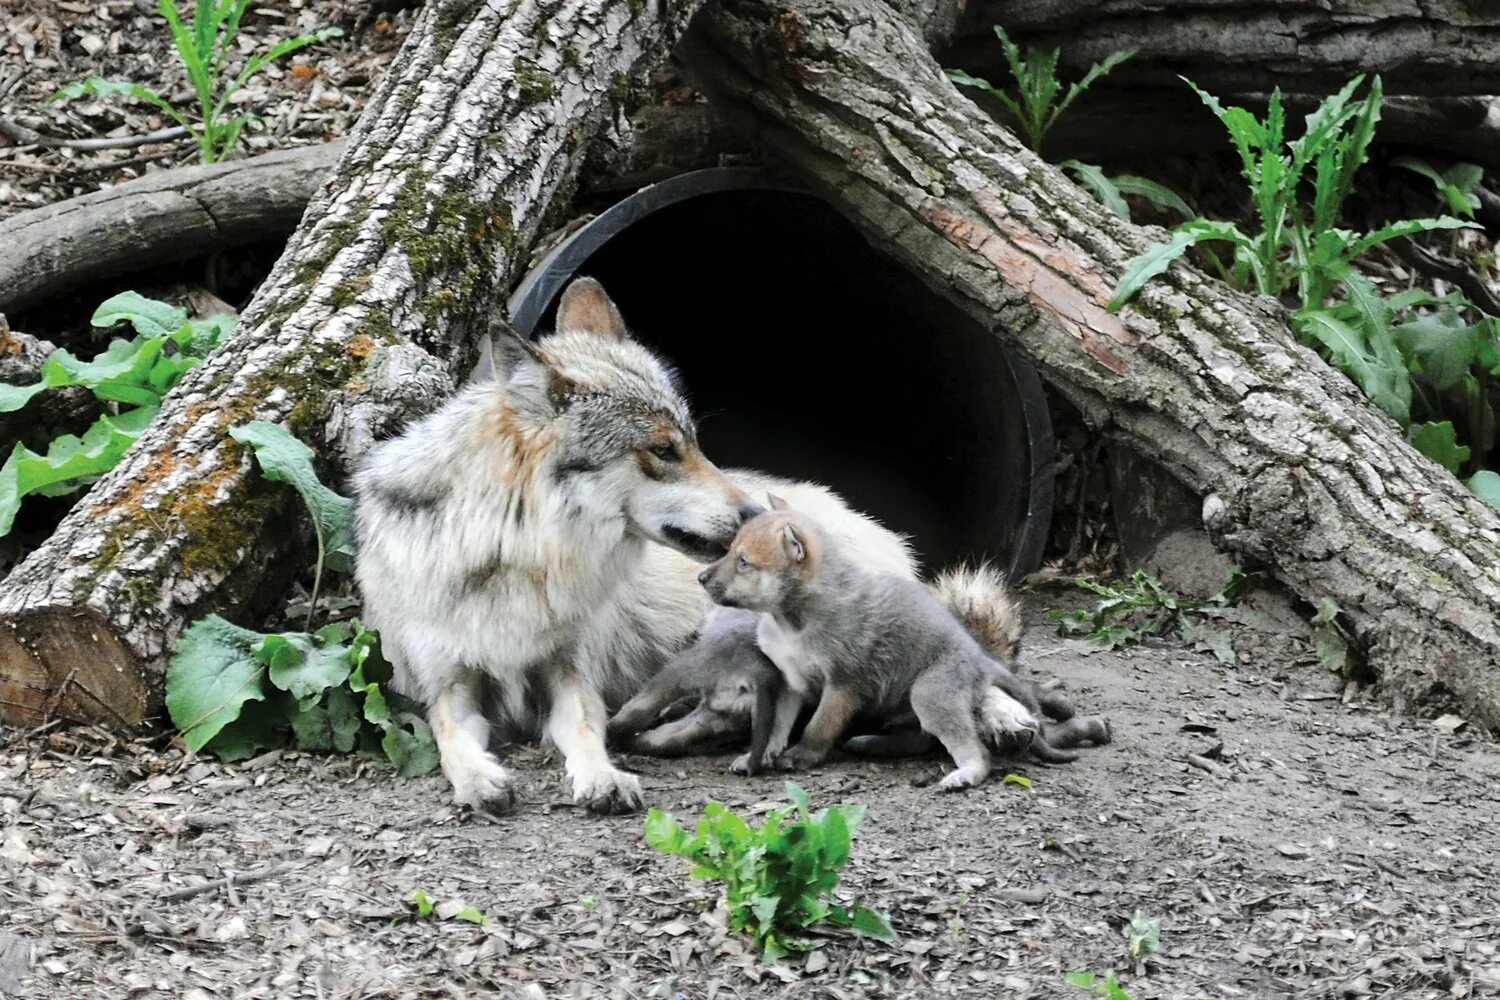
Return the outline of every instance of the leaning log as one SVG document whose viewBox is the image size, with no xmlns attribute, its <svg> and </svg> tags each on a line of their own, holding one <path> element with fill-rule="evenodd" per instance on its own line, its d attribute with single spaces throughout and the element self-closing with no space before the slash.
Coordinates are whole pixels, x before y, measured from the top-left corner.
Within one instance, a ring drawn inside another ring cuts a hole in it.
<svg viewBox="0 0 1500 1000">
<path fill-rule="evenodd" d="M 80 287 L 132 270 L 176 262 L 291 234 L 310 199 L 342 154 L 342 141 L 278 152 L 243 160 L 156 172 L 110 188 L 16 215 L 4 223 L 0 251 L 0 312 L 17 312 Z"/>
<path fill-rule="evenodd" d="M 738 115 L 762 144 L 829 196 L 864 233 L 978 322 L 1027 354 L 1050 384 L 1074 402 L 1097 427 L 1109 427 L 1204 497 L 1204 522 L 1229 549 L 1268 565 L 1301 596 L 1333 601 L 1398 700 L 1452 694 L 1475 721 L 1500 731 L 1500 516 L 1406 443 L 1398 426 L 1366 401 L 1351 382 L 1295 340 L 1277 303 L 1236 293 L 1186 264 L 1176 265 L 1118 317 L 1104 310 L 1125 263 L 1161 237 L 1115 217 L 959 94 L 929 53 L 921 25 L 880 0 L 717 0 L 684 42 L 687 64 L 715 104 Z"/>
<path fill-rule="evenodd" d="M 566 202 L 587 147 L 636 72 L 665 54 L 697 4 L 690 0 L 644 5 L 631 0 L 523 0 L 503 5 L 471 0 L 429 0 L 358 123 L 342 156 L 231 339 L 173 389 L 159 416 L 121 463 L 86 495 L 51 537 L 0 584 L 0 719 L 27 724 L 46 714 L 135 725 L 158 707 L 163 661 L 186 621 L 213 608 L 253 617 L 270 567 L 292 565 L 287 490 L 262 483 L 248 455 L 226 433 L 248 420 L 286 421 L 338 468 L 347 468 L 375 438 L 435 405 L 472 363 L 493 303 L 525 265 L 527 250 L 547 216 Z"/>
<path fill-rule="evenodd" d="M 1389 94 L 1446 95 L 1500 95 L 1500 5 L 1462 0 L 1366 0 L 1356 3 L 1311 3 L 1303 0 L 1016 0 L 989 0 L 968 6 L 946 58 L 975 72 L 1004 65 L 992 28 L 997 23 L 1018 40 L 1062 49 L 1065 66 L 1076 72 L 1114 52 L 1135 47 L 1138 55 L 1112 73 L 1112 83 L 1156 87 L 1175 84 L 1183 74 L 1215 94 L 1263 91 L 1271 80 L 1293 94 L 1328 94 L 1359 73 L 1381 73 Z"/>
</svg>

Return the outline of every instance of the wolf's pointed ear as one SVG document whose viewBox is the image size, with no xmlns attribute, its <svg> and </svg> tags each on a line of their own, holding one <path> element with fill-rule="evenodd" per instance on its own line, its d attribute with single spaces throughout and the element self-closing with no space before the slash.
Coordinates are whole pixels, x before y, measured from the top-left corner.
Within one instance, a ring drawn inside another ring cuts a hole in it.
<svg viewBox="0 0 1500 1000">
<path fill-rule="evenodd" d="M 560 333 L 573 332 L 586 332 L 621 340 L 628 335 L 620 312 L 598 281 L 587 277 L 575 279 L 564 292 L 558 309 L 556 331 Z"/>
<path fill-rule="evenodd" d="M 776 511 L 789 511 L 791 508 L 784 499 L 774 494 L 767 493 L 770 509 Z"/>
<path fill-rule="evenodd" d="M 551 414 L 562 408 L 576 387 L 568 378 L 551 366 L 534 345 L 513 334 L 500 334 L 493 338 L 492 363 L 496 377 L 505 382 L 511 399 L 520 407 L 532 410 L 538 415 Z"/>
<path fill-rule="evenodd" d="M 805 561 L 807 553 L 805 544 L 796 527 L 788 522 L 783 529 L 783 543 L 788 556 L 794 563 L 801 563 Z"/>
</svg>

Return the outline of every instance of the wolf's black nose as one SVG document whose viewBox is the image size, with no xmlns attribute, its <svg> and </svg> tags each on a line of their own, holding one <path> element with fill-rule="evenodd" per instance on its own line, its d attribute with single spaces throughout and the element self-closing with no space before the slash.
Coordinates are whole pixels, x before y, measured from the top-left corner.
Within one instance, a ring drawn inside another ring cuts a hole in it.
<svg viewBox="0 0 1500 1000">
<path fill-rule="evenodd" d="M 697 578 L 700 585 L 707 586 L 708 583 L 712 575 L 712 567 L 706 569 L 699 573 Z"/>
<path fill-rule="evenodd" d="M 741 507 L 739 511 L 742 523 L 751 519 L 765 512 L 765 507 L 751 501 Z"/>
</svg>

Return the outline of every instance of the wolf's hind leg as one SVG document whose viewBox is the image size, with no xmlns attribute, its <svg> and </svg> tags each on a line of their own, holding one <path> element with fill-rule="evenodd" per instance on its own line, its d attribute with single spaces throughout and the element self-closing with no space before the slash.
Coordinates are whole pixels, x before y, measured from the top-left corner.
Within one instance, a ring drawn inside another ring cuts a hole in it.
<svg viewBox="0 0 1500 1000">
<path fill-rule="evenodd" d="M 602 700 L 597 693 L 570 669 L 556 671 L 549 679 L 550 704 L 545 728 L 549 738 L 564 756 L 567 773 L 573 784 L 574 801 L 597 813 L 619 813 L 635 811 L 644 807 L 639 778 L 615 767 L 608 757 L 604 741 L 606 711 Z"/>
<path fill-rule="evenodd" d="M 866 756 L 885 758 L 906 758 L 923 756 L 933 751 L 938 741 L 930 734 L 918 727 L 908 727 L 882 733 L 855 736 L 844 742 L 844 750 Z"/>
<path fill-rule="evenodd" d="M 958 791 L 980 784 L 987 778 L 990 768 L 990 755 L 980 735 L 974 702 L 978 692 L 957 684 L 940 668 L 924 673 L 913 686 L 910 697 L 911 705 L 923 729 L 937 738 L 955 761 L 955 769 L 941 780 L 940 789 L 947 791 Z"/>
<path fill-rule="evenodd" d="M 1043 731 L 1048 742 L 1054 747 L 1069 749 L 1081 746 L 1095 746 L 1107 744 L 1112 741 L 1112 726 L 1105 716 L 1093 716 L 1075 716 L 1063 722 L 1043 724 Z"/>
<path fill-rule="evenodd" d="M 455 799 L 458 803 L 496 814 L 506 813 L 514 806 L 516 795 L 512 776 L 487 750 L 490 725 L 481 707 L 479 675 L 470 670 L 458 673 L 440 689 L 428 713 L 429 722 L 439 751 L 442 770 L 453 786 Z"/>
<path fill-rule="evenodd" d="M 664 757 L 678 756 L 708 749 L 710 744 L 736 734 L 743 735 L 743 721 L 715 711 L 706 705 L 701 704 L 685 716 L 642 732 L 628 744 L 632 752 Z"/>
</svg>

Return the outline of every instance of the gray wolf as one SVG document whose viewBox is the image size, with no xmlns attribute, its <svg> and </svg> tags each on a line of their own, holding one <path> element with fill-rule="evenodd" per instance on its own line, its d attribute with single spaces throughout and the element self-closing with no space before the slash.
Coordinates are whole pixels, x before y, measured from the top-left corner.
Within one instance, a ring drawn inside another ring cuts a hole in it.
<svg viewBox="0 0 1500 1000">
<path fill-rule="evenodd" d="M 355 477 L 356 577 L 369 623 L 380 631 L 397 690 L 425 704 L 441 760 L 458 802 L 499 813 L 515 803 L 514 779 L 487 748 L 494 722 L 509 736 L 544 735 L 561 751 L 576 801 L 597 812 L 627 811 L 642 806 L 639 780 L 610 761 L 604 743 L 606 703 L 619 704 L 696 634 L 710 606 L 694 579 L 701 563 L 722 554 L 744 520 L 761 511 L 745 491 L 702 455 L 688 406 L 668 366 L 628 335 L 618 310 L 598 283 L 582 278 L 567 288 L 559 308 L 556 331 L 532 345 L 510 336 L 497 343 L 496 378 L 471 385 L 397 437 L 376 446 Z"/>
<path fill-rule="evenodd" d="M 924 732 L 939 740 L 956 763 L 940 787 L 953 791 L 983 782 L 990 770 L 990 749 L 1020 726 L 1031 731 L 1038 742 L 1043 711 L 1033 687 L 993 658 L 929 589 L 911 579 L 871 572 L 856 564 L 814 519 L 772 496 L 772 510 L 745 523 L 724 557 L 705 568 L 698 578 L 716 604 L 763 613 L 757 629 L 758 646 L 780 669 L 785 686 L 778 698 L 771 739 L 772 749 L 784 744 L 803 702 L 817 704 L 797 746 L 778 754 L 777 765 L 793 771 L 820 763 L 857 713 L 891 715 L 912 711 Z"/>
</svg>

